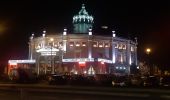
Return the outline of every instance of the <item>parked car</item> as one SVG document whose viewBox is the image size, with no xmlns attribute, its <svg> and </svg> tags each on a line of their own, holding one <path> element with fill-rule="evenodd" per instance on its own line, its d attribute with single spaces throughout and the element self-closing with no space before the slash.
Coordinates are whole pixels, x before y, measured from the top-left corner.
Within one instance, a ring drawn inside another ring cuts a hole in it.
<svg viewBox="0 0 170 100">
<path fill-rule="evenodd" d="M 52 85 L 63 85 L 67 83 L 67 78 L 62 75 L 61 75 L 51 74 L 53 75 L 49 75 L 48 80 L 49 84 Z"/>
<path fill-rule="evenodd" d="M 150 76 L 146 77 L 143 81 L 143 86 L 150 87 L 159 87 L 160 83 L 160 77 L 156 76 Z"/>
<path fill-rule="evenodd" d="M 162 78 L 161 76 L 160 82 L 160 86 L 166 87 L 170 87 L 170 76 L 163 76 Z"/>
<path fill-rule="evenodd" d="M 113 77 L 112 84 L 114 86 L 122 86 L 120 87 L 124 86 L 128 86 L 129 80 L 128 82 L 128 77 L 124 76 L 118 76 L 114 78 Z"/>
</svg>

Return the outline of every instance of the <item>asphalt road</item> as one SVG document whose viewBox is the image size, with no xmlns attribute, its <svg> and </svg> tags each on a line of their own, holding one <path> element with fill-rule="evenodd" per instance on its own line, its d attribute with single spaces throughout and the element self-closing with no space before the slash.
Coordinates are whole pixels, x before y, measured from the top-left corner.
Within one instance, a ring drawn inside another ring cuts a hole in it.
<svg viewBox="0 0 170 100">
<path fill-rule="evenodd" d="M 170 92 L 169 90 L 151 89 L 143 89 L 127 88 L 123 88 L 103 87 L 86 87 L 66 86 L 53 86 L 33 85 L 20 85 L 8 84 L 2 85 L 1 83 L 0 88 L 0 100 L 165 100 L 170 99 Z"/>
</svg>

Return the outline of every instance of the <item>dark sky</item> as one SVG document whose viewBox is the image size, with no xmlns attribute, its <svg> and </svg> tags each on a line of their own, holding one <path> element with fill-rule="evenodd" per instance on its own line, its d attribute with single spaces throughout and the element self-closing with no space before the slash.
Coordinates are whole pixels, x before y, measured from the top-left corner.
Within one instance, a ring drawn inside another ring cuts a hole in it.
<svg viewBox="0 0 170 100">
<path fill-rule="evenodd" d="M 107 25 L 109 27 L 110 33 L 109 32 L 106 34 L 111 36 L 111 31 L 112 29 L 116 30 L 116 34 L 123 37 L 130 38 L 138 37 L 138 57 L 140 61 L 145 60 L 146 55 L 144 51 L 146 47 L 152 47 L 152 52 L 150 58 L 154 63 L 166 67 L 170 65 L 169 57 L 170 53 L 170 47 L 169 43 L 170 37 L 170 2 L 163 2 L 154 0 L 154 2 L 141 0 L 141 2 L 138 0 L 129 1 L 131 0 L 69 0 L 28 0 L 30 1 L 24 0 L 1 0 L 0 3 L 0 52 L 0 62 L 7 62 L 8 59 L 27 59 L 28 53 L 28 40 L 30 35 L 35 31 L 35 36 L 40 36 L 43 30 L 46 29 L 48 34 L 56 32 L 62 32 L 64 27 L 67 27 L 71 33 L 72 27 L 72 16 L 78 13 L 81 7 L 81 4 L 84 3 L 86 7 L 86 9 L 90 14 L 94 16 L 94 28 L 95 34 L 102 35 L 100 27 L 103 25 Z"/>
</svg>

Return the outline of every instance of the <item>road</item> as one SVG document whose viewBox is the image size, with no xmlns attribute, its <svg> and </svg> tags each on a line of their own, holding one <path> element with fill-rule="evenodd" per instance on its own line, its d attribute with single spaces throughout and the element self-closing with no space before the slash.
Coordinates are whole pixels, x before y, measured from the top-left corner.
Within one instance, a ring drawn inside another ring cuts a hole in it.
<svg viewBox="0 0 170 100">
<path fill-rule="evenodd" d="M 103 87 L 87 87 L 67 86 L 58 86 L 38 85 L 30 85 L 8 84 L 0 84 L 0 100 L 165 100 L 170 99 L 170 92 L 169 90 L 153 89 L 145 89 L 127 88 L 123 88 Z"/>
</svg>

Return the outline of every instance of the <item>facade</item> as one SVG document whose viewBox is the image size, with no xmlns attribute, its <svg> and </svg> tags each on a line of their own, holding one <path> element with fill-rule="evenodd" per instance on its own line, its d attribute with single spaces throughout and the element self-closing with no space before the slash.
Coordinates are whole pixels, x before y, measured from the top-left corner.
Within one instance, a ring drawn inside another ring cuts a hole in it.
<svg viewBox="0 0 170 100">
<path fill-rule="evenodd" d="M 105 37 L 97 35 L 93 35 L 92 27 L 93 25 L 93 16 L 90 16 L 86 10 L 84 5 L 82 5 L 82 9 L 79 12 L 79 14 L 74 16 L 73 19 L 74 32 L 69 34 L 65 28 L 62 34 L 47 35 L 46 31 L 43 32 L 42 36 L 38 37 L 34 37 L 34 33 L 30 38 L 29 45 L 29 56 L 28 60 L 24 60 L 28 62 L 30 61 L 34 61 L 35 65 L 34 72 L 38 74 L 38 75 L 51 74 L 85 74 L 89 75 L 100 74 L 130 74 L 130 65 L 132 64 L 136 64 L 137 66 L 137 40 L 135 41 L 130 40 L 122 38 L 116 36 L 115 31 L 110 32 L 113 35 Z M 9 65 L 13 65 L 17 66 L 17 63 L 25 63 L 21 60 L 9 60 Z"/>
</svg>

